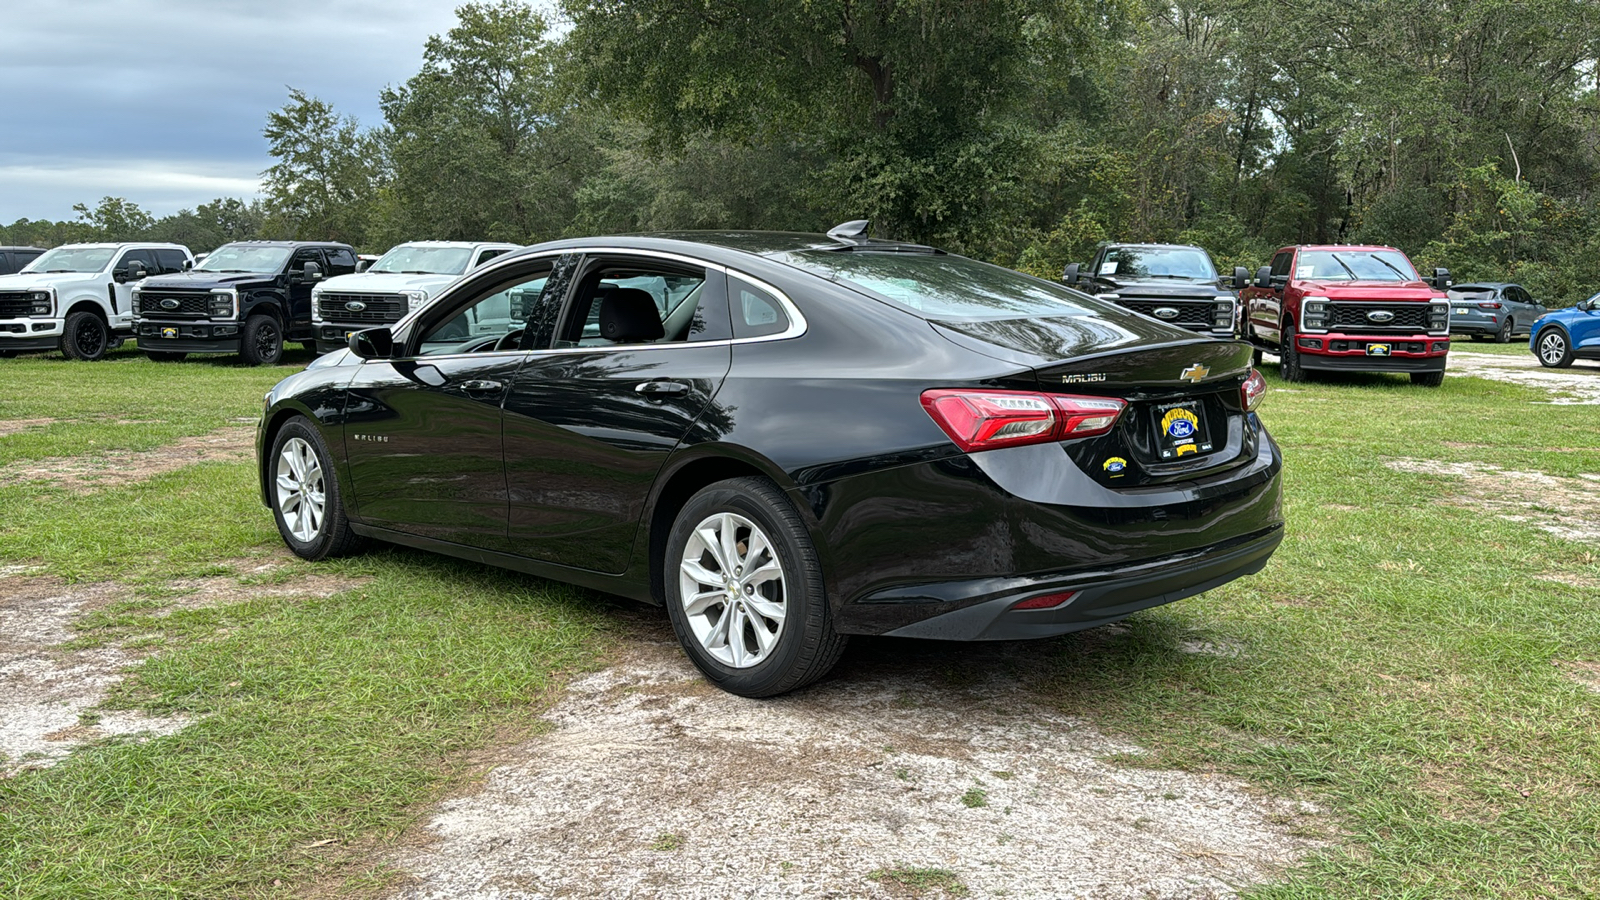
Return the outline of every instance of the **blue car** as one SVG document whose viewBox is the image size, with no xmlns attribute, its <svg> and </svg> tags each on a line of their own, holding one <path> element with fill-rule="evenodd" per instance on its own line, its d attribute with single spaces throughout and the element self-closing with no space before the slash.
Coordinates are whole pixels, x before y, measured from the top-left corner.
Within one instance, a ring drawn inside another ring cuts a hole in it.
<svg viewBox="0 0 1600 900">
<path fill-rule="evenodd" d="M 1600 359 L 1600 293 L 1569 308 L 1555 311 L 1542 316 L 1532 324 L 1530 349 L 1543 366 L 1553 368 L 1569 367 L 1575 359 Z"/>
</svg>

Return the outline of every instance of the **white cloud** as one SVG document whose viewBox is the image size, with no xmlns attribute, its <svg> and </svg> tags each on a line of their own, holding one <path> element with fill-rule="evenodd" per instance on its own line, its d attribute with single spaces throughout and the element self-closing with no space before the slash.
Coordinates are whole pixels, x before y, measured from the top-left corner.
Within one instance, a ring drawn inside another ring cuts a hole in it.
<svg viewBox="0 0 1600 900">
<path fill-rule="evenodd" d="M 92 206 L 103 196 L 119 196 L 131 200 L 158 217 L 221 197 L 254 198 L 260 191 L 259 175 L 246 165 L 209 164 L 192 160 L 133 160 L 108 163 L 103 160 L 82 160 L 48 165 L 35 163 L 10 164 L 0 163 L 0 224 L 8 224 L 20 218 L 43 219 L 72 219 L 71 204 L 81 202 Z"/>
</svg>

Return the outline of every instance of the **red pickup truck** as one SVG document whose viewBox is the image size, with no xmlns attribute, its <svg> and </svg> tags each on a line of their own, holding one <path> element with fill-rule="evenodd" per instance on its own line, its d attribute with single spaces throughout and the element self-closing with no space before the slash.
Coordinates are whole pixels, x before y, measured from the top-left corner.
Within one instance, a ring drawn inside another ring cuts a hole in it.
<svg viewBox="0 0 1600 900">
<path fill-rule="evenodd" d="M 1409 373 L 1414 384 L 1438 387 L 1443 381 L 1450 344 L 1449 327 L 1448 270 L 1436 268 L 1429 279 L 1421 278 L 1407 257 L 1398 249 L 1383 246 L 1303 245 L 1281 248 L 1270 265 L 1258 270 L 1254 284 L 1240 292 L 1245 311 L 1243 339 L 1256 346 L 1256 364 L 1260 366 L 1262 350 L 1278 354 L 1282 378 L 1287 381 L 1302 381 L 1309 370 Z"/>
</svg>

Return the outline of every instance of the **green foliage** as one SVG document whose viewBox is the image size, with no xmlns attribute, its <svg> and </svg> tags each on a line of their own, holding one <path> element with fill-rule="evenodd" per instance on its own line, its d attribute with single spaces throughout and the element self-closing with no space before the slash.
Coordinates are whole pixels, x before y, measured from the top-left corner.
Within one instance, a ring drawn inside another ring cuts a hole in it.
<svg viewBox="0 0 1600 900">
<path fill-rule="evenodd" d="M 270 227 L 290 238 L 337 240 L 360 244 L 365 236 L 368 203 L 382 181 L 378 141 L 372 133 L 361 130 L 354 118 L 338 116 L 330 105 L 291 87 L 289 104 L 269 114 L 264 133 L 276 162 L 263 173 Z"/>
</svg>

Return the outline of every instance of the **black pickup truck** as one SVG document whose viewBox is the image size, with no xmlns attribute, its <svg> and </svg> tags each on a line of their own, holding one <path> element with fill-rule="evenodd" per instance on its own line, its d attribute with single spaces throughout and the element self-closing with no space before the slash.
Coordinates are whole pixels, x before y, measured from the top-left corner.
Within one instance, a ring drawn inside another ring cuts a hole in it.
<svg viewBox="0 0 1600 900">
<path fill-rule="evenodd" d="M 281 356 L 284 340 L 313 343 L 311 292 L 314 285 L 326 277 L 354 273 L 358 262 L 353 248 L 344 244 L 325 242 L 249 241 L 226 244 L 210 253 L 200 265 L 185 273 L 145 279 L 134 291 L 135 331 L 138 348 L 155 360 L 178 360 L 190 353 L 237 353 L 246 364 L 275 364 Z"/>
<path fill-rule="evenodd" d="M 1162 244 L 1104 244 L 1099 247 L 1093 262 L 1086 270 L 1077 264 L 1067 266 L 1062 279 L 1065 284 L 1138 312 L 1187 329 L 1222 339 L 1234 339 L 1240 315 L 1237 292 L 1251 282 L 1249 269 L 1236 268 L 1231 278 L 1220 276 L 1208 252 L 1197 246 Z"/>
</svg>

